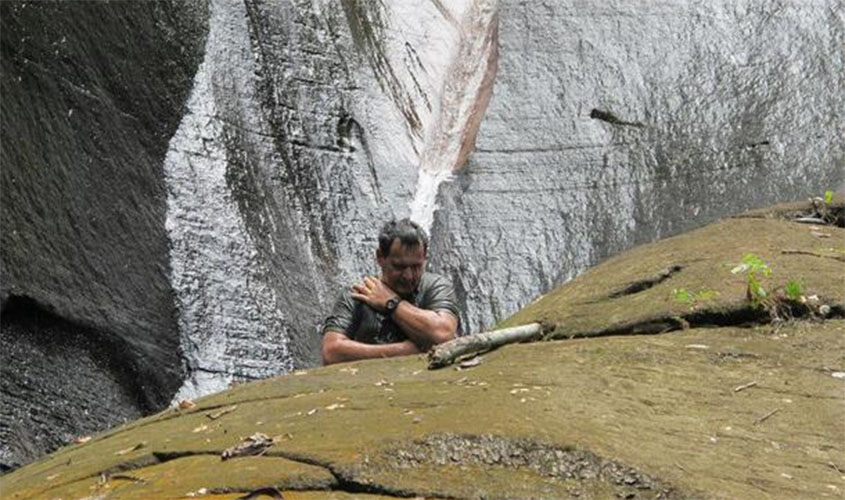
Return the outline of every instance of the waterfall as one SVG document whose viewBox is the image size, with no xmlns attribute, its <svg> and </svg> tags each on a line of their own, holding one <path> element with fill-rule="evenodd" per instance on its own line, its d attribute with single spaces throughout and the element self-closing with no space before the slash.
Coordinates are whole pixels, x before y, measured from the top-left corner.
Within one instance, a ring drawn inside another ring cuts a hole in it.
<svg viewBox="0 0 845 500">
<path fill-rule="evenodd" d="M 458 43 L 454 46 L 440 95 L 439 105 L 426 131 L 425 143 L 421 154 L 417 185 L 414 196 L 410 204 L 411 217 L 430 233 L 436 207 L 436 199 L 439 186 L 453 178 L 453 174 L 463 166 L 474 145 L 476 136 L 491 96 L 497 68 L 498 56 L 498 2 L 494 0 L 476 0 L 467 6 L 458 25 Z"/>
</svg>

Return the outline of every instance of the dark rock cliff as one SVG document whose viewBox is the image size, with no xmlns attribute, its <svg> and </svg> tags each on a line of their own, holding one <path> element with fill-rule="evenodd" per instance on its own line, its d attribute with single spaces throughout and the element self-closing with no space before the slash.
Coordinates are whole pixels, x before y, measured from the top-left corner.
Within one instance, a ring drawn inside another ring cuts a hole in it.
<svg viewBox="0 0 845 500">
<path fill-rule="evenodd" d="M 4 407 L 0 428 L 4 462 L 9 460 L 10 435 L 22 430 L 38 434 L 49 428 L 52 437 L 38 436 L 36 448 L 53 448 L 64 434 L 99 428 L 167 403 L 180 382 L 182 369 L 172 290 L 168 278 L 168 242 L 164 228 L 166 191 L 161 167 L 169 140 L 180 121 L 195 69 L 201 58 L 207 20 L 206 5 L 199 2 L 3 2 L 0 62 L 2 195 L 2 245 L 3 359 L 0 376 Z M 106 383 L 115 393 L 129 392 L 128 399 L 106 397 L 87 425 L 74 425 L 85 418 L 61 420 L 62 409 L 50 405 L 83 408 L 84 393 L 104 389 L 98 380 L 112 378 L 115 364 L 128 374 L 120 384 Z M 86 344 L 97 344 L 99 363 L 87 362 L 77 349 L 56 349 L 68 340 L 82 336 Z M 34 377 L 21 387 L 13 381 L 39 360 L 49 360 L 54 377 Z M 58 385 L 74 386 L 77 393 L 53 402 L 43 400 Z M 42 424 L 30 429 L 32 414 L 37 414 Z"/>
</svg>

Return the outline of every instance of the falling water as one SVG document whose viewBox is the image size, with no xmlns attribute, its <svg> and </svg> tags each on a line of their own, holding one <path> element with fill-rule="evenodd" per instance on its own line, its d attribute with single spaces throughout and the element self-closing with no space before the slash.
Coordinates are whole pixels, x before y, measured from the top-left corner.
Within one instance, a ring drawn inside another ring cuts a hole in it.
<svg viewBox="0 0 845 500">
<path fill-rule="evenodd" d="M 448 182 L 463 165 L 474 146 L 476 135 L 490 99 L 497 69 L 498 53 L 498 0 L 475 0 L 464 12 L 459 27 L 459 40 L 454 50 L 444 83 L 438 110 L 427 130 L 424 148 L 421 155 L 418 179 L 414 197 L 410 204 L 411 218 L 430 231 L 433 220 L 439 186 L 444 182 Z"/>
</svg>

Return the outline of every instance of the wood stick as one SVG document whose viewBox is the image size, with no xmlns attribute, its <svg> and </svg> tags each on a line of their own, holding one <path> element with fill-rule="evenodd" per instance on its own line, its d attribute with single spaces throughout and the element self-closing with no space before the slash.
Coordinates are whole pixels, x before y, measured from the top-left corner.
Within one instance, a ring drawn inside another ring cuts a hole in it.
<svg viewBox="0 0 845 500">
<path fill-rule="evenodd" d="M 824 219 L 820 218 L 812 217 L 800 217 L 792 219 L 795 222 L 801 223 L 812 224 L 826 225 L 828 223 Z"/>
<path fill-rule="evenodd" d="M 502 345 L 539 339 L 543 329 L 539 323 L 532 323 L 515 327 L 484 332 L 455 339 L 436 346 L 429 354 L 429 369 L 439 368 L 450 365 L 460 358 L 469 355 L 478 354 L 492 350 Z"/>
<path fill-rule="evenodd" d="M 780 408 L 776 408 L 765 415 L 759 418 L 753 422 L 753 425 L 757 425 L 761 423 L 780 411 Z"/>
<path fill-rule="evenodd" d="M 237 409 L 237 405 L 233 405 L 223 409 L 216 412 L 206 414 L 206 417 L 211 420 L 215 420 Z"/>
<path fill-rule="evenodd" d="M 734 388 L 733 391 L 735 393 L 739 392 L 748 388 L 753 387 L 757 385 L 757 381 L 753 381 L 753 382 L 748 383 Z"/>
</svg>

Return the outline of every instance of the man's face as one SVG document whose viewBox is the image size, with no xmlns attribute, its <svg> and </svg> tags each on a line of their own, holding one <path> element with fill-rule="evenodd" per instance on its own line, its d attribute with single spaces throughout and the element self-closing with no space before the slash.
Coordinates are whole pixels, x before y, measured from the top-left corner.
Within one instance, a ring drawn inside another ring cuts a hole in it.
<svg viewBox="0 0 845 500">
<path fill-rule="evenodd" d="M 393 240 L 388 256 L 377 255 L 377 259 L 382 271 L 382 279 L 386 285 L 401 295 L 408 295 L 415 291 L 418 285 L 425 268 L 425 254 L 423 245 L 419 244 L 410 246 L 404 244 L 397 238 Z"/>
</svg>

